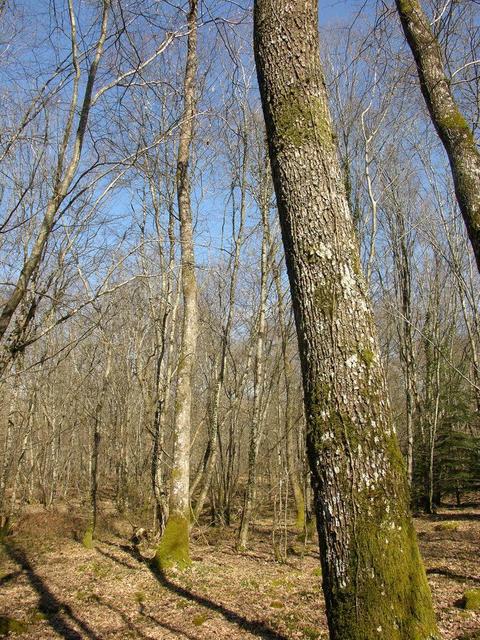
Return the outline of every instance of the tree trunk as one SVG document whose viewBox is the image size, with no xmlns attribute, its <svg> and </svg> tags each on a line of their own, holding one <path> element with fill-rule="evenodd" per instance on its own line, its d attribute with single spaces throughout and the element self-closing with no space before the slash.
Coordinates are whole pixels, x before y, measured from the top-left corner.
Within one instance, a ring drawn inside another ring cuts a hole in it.
<svg viewBox="0 0 480 640">
<path fill-rule="evenodd" d="M 189 169 L 191 150 L 194 133 L 194 119 L 196 106 L 195 85 L 197 66 L 197 22 L 198 0 L 189 1 L 187 54 L 184 81 L 184 107 L 180 135 L 177 162 L 177 195 L 180 226 L 182 294 L 183 298 L 182 340 L 177 371 L 177 381 L 175 405 L 174 440 L 174 456 L 172 468 L 169 513 L 165 529 L 155 554 L 155 562 L 161 570 L 173 565 L 181 567 L 190 564 L 189 549 L 189 527 L 190 509 L 189 494 L 191 413 L 192 399 L 192 380 L 197 338 L 197 289 L 194 257 L 190 173 Z"/>
<path fill-rule="evenodd" d="M 285 306 L 284 305 L 280 271 L 277 265 L 273 265 L 272 270 L 277 297 L 278 320 L 281 338 L 282 363 L 283 365 L 282 370 L 284 379 L 285 391 L 285 457 L 289 480 L 292 487 L 293 494 L 296 510 L 296 516 L 295 521 L 297 530 L 304 533 L 306 524 L 305 500 L 297 467 L 294 442 L 294 425 L 292 417 L 292 404 L 293 406 L 291 383 L 292 369 L 289 358 L 288 349 L 289 337 L 287 324 L 285 320 L 286 316 Z M 270 233 L 269 229 L 269 240 L 271 243 Z"/>
<path fill-rule="evenodd" d="M 480 155 L 472 131 L 458 107 L 451 88 L 450 81 L 445 72 L 441 48 L 432 30 L 419 0 L 396 0 L 396 5 L 407 41 L 412 51 L 416 63 L 421 89 L 433 123 L 447 153 L 451 167 L 456 195 L 474 253 L 479 271 L 480 271 Z"/>
<path fill-rule="evenodd" d="M 268 248 L 267 244 L 268 223 L 267 219 L 268 213 L 268 188 L 264 185 L 262 191 L 262 200 L 260 204 L 262 212 L 262 242 L 261 255 L 260 294 L 256 350 L 254 370 L 253 412 L 250 430 L 248 461 L 248 474 L 238 542 L 238 548 L 242 550 L 246 549 L 248 540 L 249 530 L 256 498 L 257 472 L 257 461 L 262 419 L 262 390 L 264 386 L 264 348 L 266 320 L 267 276 Z M 265 176 L 264 180 L 269 182 L 269 177 Z"/>
<path fill-rule="evenodd" d="M 74 115 L 78 106 L 78 93 L 81 76 L 78 60 L 76 22 L 72 4 L 69 4 L 73 64 L 75 71 L 72 96 L 67 124 L 59 151 L 54 179 L 54 186 L 37 236 L 31 250 L 24 263 L 12 292 L 0 309 L 0 340 L 3 338 L 18 307 L 27 293 L 30 280 L 41 262 L 47 242 L 51 233 L 60 207 L 67 195 L 79 165 L 92 102 L 92 94 L 98 68 L 103 52 L 106 37 L 110 4 L 110 0 L 103 0 L 102 17 L 100 32 L 93 54 L 93 58 L 89 68 L 84 91 L 77 128 L 74 136 L 71 135 Z M 71 146 L 71 157 L 64 171 L 64 167 L 69 147 Z M 6 360 L 2 365 L 1 374 L 7 365 Z"/>
<path fill-rule="evenodd" d="M 359 252 L 343 184 L 320 63 L 317 15 L 318 7 L 314 0 L 256 0 L 254 18 L 254 40 L 256 64 L 266 124 L 271 163 L 293 301 L 302 368 L 307 426 L 307 447 L 312 476 L 328 622 L 331 640 L 368 640 L 381 637 L 391 640 L 424 640 L 438 637 L 428 586 L 409 510 L 409 494 L 404 465 L 391 421 L 385 381 L 376 343 L 374 323 L 359 262 Z"/>
<path fill-rule="evenodd" d="M 238 272 L 240 264 L 240 253 L 243 241 L 243 233 L 245 224 L 246 210 L 248 156 L 248 141 L 246 132 L 243 132 L 243 149 L 240 185 L 241 192 L 240 215 L 239 227 L 236 238 L 234 228 L 232 234 L 234 241 L 234 252 L 232 262 L 232 269 L 229 290 L 227 317 L 223 327 L 219 370 L 216 376 L 213 397 L 209 426 L 208 454 L 204 463 L 203 483 L 194 510 L 195 520 L 199 518 L 209 491 L 218 455 L 219 410 L 221 393 L 224 383 L 228 351 L 230 344 L 230 337 L 233 321 Z"/>
</svg>

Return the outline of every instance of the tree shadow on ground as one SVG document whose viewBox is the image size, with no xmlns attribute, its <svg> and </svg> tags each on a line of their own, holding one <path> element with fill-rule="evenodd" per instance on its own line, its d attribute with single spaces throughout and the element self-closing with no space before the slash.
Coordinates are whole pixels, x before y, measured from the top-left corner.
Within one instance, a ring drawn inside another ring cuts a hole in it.
<svg viewBox="0 0 480 640">
<path fill-rule="evenodd" d="M 20 574 L 21 576 L 21 571 L 17 571 L 7 574 L 1 578 L 0 579 L 0 586 L 4 585 L 18 577 Z"/>
<path fill-rule="evenodd" d="M 189 600 L 221 615 L 228 621 L 234 624 L 253 635 L 261 638 L 265 640 L 289 640 L 286 636 L 280 634 L 269 627 L 263 622 L 250 620 L 231 610 L 203 596 L 197 594 L 173 582 L 160 570 L 155 565 L 144 558 L 136 547 L 128 545 L 114 545 L 127 553 L 138 562 L 147 566 L 153 575 L 162 586 L 179 596 Z M 152 618 L 159 624 L 164 626 L 164 623 Z"/>
<path fill-rule="evenodd" d="M 67 640 L 82 640 L 85 638 L 92 640 L 101 640 L 88 625 L 75 614 L 69 605 L 59 600 L 52 592 L 47 585 L 37 573 L 28 558 L 24 550 L 4 541 L 3 546 L 8 555 L 22 570 L 26 575 L 31 585 L 39 596 L 38 609 L 44 615 L 48 623 L 57 634 Z M 81 629 L 81 633 L 71 626 L 72 622 Z"/>
<path fill-rule="evenodd" d="M 434 567 L 426 570 L 427 575 L 435 574 L 436 575 L 440 575 L 448 578 L 454 581 L 462 583 L 467 582 L 472 582 L 480 584 L 480 578 L 475 577 L 467 575 L 459 574 L 449 569 L 444 567 L 440 567 L 436 568 Z"/>
<path fill-rule="evenodd" d="M 432 521 L 480 521 L 480 513 L 475 513 L 469 512 L 463 513 L 459 513 L 457 508 L 450 513 L 434 514 L 428 515 L 424 514 L 420 514 L 419 518 L 424 518 L 428 519 Z"/>
</svg>

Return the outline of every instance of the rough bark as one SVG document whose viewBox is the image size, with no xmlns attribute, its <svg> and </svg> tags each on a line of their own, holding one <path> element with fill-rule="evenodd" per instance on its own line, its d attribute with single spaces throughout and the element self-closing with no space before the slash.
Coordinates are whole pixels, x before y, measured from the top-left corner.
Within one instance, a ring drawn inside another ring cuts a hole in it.
<svg viewBox="0 0 480 640">
<path fill-rule="evenodd" d="M 447 153 L 451 167 L 456 195 L 474 253 L 479 271 L 480 271 L 480 155 L 472 131 L 456 103 L 444 66 L 441 48 L 432 30 L 419 0 L 396 0 L 397 9 L 407 41 L 411 49 L 416 63 L 421 89 L 433 123 Z"/>
<path fill-rule="evenodd" d="M 155 561 L 160 570 L 172 565 L 183 566 L 190 564 L 189 543 L 190 493 L 189 482 L 192 387 L 192 380 L 198 330 L 197 291 L 193 239 L 193 229 L 191 205 L 191 186 L 189 165 L 194 131 L 194 119 L 196 107 L 195 82 L 197 67 L 197 18 L 198 4 L 197 0 L 189 0 L 187 55 L 183 88 L 184 96 L 183 116 L 180 133 L 177 161 L 177 196 L 180 227 L 182 291 L 183 301 L 182 336 L 179 360 L 177 370 L 177 381 L 175 405 L 174 440 L 174 455 L 172 469 L 169 514 L 163 535 L 156 552 Z"/>
<path fill-rule="evenodd" d="M 384 376 L 378 352 L 372 313 L 359 263 L 359 253 L 340 169 L 320 63 L 316 1 L 312 0 L 256 0 L 254 16 L 254 38 L 256 65 L 266 124 L 270 156 L 294 308 L 302 369 L 307 425 L 307 450 L 311 470 L 328 620 L 331 640 L 367 640 L 382 637 L 392 640 L 424 640 L 438 637 L 428 584 L 418 548 L 409 509 L 409 494 L 404 465 L 392 424 Z"/>
</svg>

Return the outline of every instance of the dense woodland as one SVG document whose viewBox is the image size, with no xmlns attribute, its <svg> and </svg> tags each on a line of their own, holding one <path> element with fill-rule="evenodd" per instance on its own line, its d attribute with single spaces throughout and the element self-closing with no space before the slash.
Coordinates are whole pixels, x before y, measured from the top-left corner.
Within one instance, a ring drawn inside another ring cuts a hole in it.
<svg viewBox="0 0 480 640">
<path fill-rule="evenodd" d="M 434 515 L 446 504 L 458 507 L 478 501 L 480 489 L 480 327 L 478 249 L 478 128 L 480 124 L 480 7 L 476 0 L 422 0 L 423 18 L 439 54 L 456 115 L 435 119 L 436 96 L 429 96 L 421 59 L 408 38 L 408 9 L 418 1 L 319 3 L 320 63 L 316 51 L 316 2 L 256 0 L 255 61 L 265 84 L 260 98 L 252 41 L 252 3 L 221 0 L 176 3 L 147 0 L 5 0 L 0 6 L 0 526 L 6 540 L 29 509 L 67 509 L 82 519 L 80 540 L 91 549 L 114 513 L 130 523 L 132 536 L 146 536 L 155 548 L 158 568 L 189 565 L 188 536 L 212 526 L 234 532 L 234 549 L 243 554 L 253 546 L 255 524 L 267 524 L 275 561 L 287 562 L 289 532 L 312 541 L 317 516 L 323 567 L 331 639 L 375 638 L 368 625 L 354 632 L 340 618 L 343 578 L 328 564 L 335 525 L 319 513 L 329 476 L 335 484 L 348 457 L 358 460 L 390 443 L 376 436 L 365 410 L 366 387 L 349 374 L 357 367 L 369 373 L 377 423 L 392 424 L 401 448 L 412 513 Z M 289 86 L 289 57 L 282 57 L 282 38 L 307 70 L 301 89 L 311 85 L 321 117 L 304 95 L 287 109 L 274 91 Z M 329 249 L 327 225 L 308 211 L 317 183 L 319 211 L 332 184 L 338 185 L 346 213 L 335 217 L 336 251 Z M 345 414 L 327 408 L 350 402 L 368 438 L 329 443 L 345 426 Z M 397 635 L 378 635 L 388 640 L 441 637 L 409 626 Z M 344 289 L 362 291 L 355 303 L 338 299 L 328 274 Z M 281 36 L 281 28 L 301 24 L 306 15 L 313 29 Z M 294 220 L 297 207 L 300 244 L 289 238 L 288 220 Z M 372 517 L 352 496 L 352 518 Z M 343 347 L 350 332 L 360 345 L 353 357 Z M 311 293 L 312 312 L 296 298 L 305 290 Z M 459 130 L 464 149 L 456 153 L 453 130 Z M 469 166 L 477 177 L 476 190 L 465 176 Z M 312 37 L 312 60 L 302 60 Z M 347 252 L 353 270 L 339 266 Z M 391 494 L 395 504 L 404 499 L 400 490 Z M 300 250 L 305 270 L 294 265 Z M 352 536 L 368 536 L 359 524 Z M 308 277 L 323 285 L 308 289 Z"/>
</svg>

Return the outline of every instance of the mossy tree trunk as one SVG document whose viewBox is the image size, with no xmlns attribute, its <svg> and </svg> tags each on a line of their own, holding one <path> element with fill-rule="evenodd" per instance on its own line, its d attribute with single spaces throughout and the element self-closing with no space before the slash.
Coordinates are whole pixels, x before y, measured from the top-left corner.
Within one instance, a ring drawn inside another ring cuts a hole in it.
<svg viewBox="0 0 480 640">
<path fill-rule="evenodd" d="M 198 326 L 197 293 L 192 223 L 190 166 L 191 147 L 194 135 L 194 121 L 196 110 L 196 98 L 195 83 L 197 68 L 197 24 L 198 0 L 189 0 L 187 52 L 183 90 L 184 103 L 177 160 L 177 195 L 180 229 L 182 294 L 183 300 L 182 335 L 177 374 L 177 381 L 175 403 L 174 438 L 174 451 L 172 469 L 168 519 L 156 552 L 155 561 L 161 570 L 173 565 L 181 567 L 189 564 L 190 474 L 190 445 L 193 367 L 195 360 Z"/>
<path fill-rule="evenodd" d="M 328 622 L 332 640 L 366 640 L 384 638 L 391 640 L 424 640 L 438 637 L 429 590 L 409 510 L 409 493 L 404 465 L 392 424 L 385 381 L 378 351 L 373 318 L 359 264 L 359 253 L 339 164 L 320 61 L 316 2 L 312 0 L 256 0 L 254 16 L 255 58 L 266 124 L 271 163 L 292 295 L 301 358 L 307 425 L 307 448 L 312 477 Z"/>
<path fill-rule="evenodd" d="M 421 89 L 433 123 L 447 153 L 451 167 L 456 195 L 474 253 L 479 271 L 480 271 L 480 155 L 471 129 L 459 109 L 454 97 L 449 79 L 446 74 L 441 49 L 419 0 L 395 0 L 401 23 L 408 43 L 412 51 L 416 63 Z"/>
</svg>

